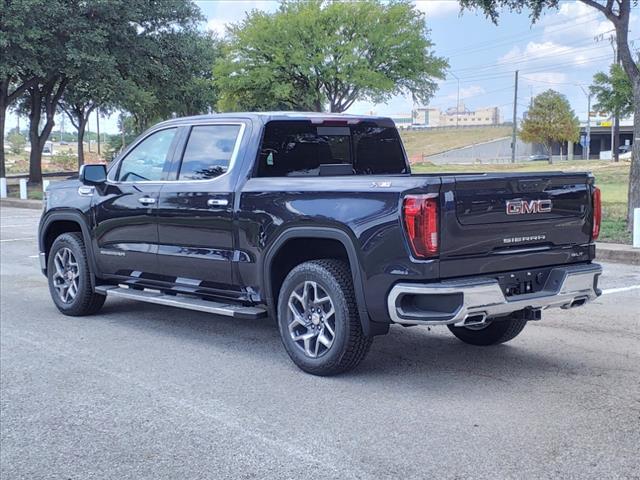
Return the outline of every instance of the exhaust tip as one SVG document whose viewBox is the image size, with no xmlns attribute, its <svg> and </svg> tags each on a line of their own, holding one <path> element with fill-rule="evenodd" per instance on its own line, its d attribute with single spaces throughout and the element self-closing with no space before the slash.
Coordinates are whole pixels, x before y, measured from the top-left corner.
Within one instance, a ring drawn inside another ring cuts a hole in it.
<svg viewBox="0 0 640 480">
<path fill-rule="evenodd" d="M 477 314 L 473 314 L 469 315 L 464 319 L 463 324 L 464 326 L 468 326 L 481 325 L 485 324 L 487 319 L 487 315 L 484 313 L 481 313 Z"/>
</svg>

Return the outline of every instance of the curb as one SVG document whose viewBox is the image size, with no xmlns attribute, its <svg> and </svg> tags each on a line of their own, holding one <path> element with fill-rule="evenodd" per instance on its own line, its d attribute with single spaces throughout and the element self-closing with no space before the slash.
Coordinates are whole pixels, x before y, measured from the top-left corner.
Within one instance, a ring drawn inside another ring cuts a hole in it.
<svg viewBox="0 0 640 480">
<path fill-rule="evenodd" d="M 629 245 L 610 243 L 604 243 L 600 242 L 596 244 L 596 261 L 600 260 L 631 265 L 640 265 L 640 249 L 636 249 Z"/>
<path fill-rule="evenodd" d="M 25 200 L 10 198 L 4 198 L 0 200 L 0 206 L 5 207 L 22 208 L 40 210 L 43 208 L 42 201 L 38 200 Z"/>
</svg>

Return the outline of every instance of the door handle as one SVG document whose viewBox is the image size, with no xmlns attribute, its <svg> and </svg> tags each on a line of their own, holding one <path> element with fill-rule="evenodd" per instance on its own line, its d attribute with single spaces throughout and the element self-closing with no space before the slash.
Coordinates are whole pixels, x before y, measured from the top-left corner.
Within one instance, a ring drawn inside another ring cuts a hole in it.
<svg viewBox="0 0 640 480">
<path fill-rule="evenodd" d="M 225 199 L 209 199 L 207 202 L 207 206 L 211 207 L 218 206 L 227 206 L 229 202 Z"/>
<path fill-rule="evenodd" d="M 138 201 L 144 205 L 148 205 L 155 204 L 156 200 L 155 198 L 149 197 L 141 197 L 137 199 L 139 200 Z"/>
</svg>

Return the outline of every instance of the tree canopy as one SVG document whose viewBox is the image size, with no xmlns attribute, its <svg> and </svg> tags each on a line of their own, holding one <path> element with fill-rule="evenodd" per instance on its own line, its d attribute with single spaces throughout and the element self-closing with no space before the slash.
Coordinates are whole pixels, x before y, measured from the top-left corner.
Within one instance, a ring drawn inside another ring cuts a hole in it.
<svg viewBox="0 0 640 480">
<path fill-rule="evenodd" d="M 72 114 L 78 121 L 99 105 L 109 104 L 132 109 L 143 103 L 146 109 L 140 116 L 152 118 L 157 115 L 167 115 L 167 108 L 182 114 L 188 109 L 206 110 L 204 103 L 212 104 L 211 68 L 216 50 L 211 37 L 198 31 L 198 27 L 203 18 L 197 5 L 192 0 L 165 0 L 158 2 L 142 0 L 116 0 L 89 2 L 82 0 L 3 0 L 0 5 L 0 132 L 4 137 L 4 124 L 7 108 L 21 98 L 29 115 L 31 151 L 30 166 L 30 182 L 41 181 L 40 165 L 42 149 L 53 127 L 61 99 L 67 107 L 74 107 Z M 4 175 L 4 151 L 0 145 L 0 175 Z M 146 102 L 131 101 L 130 91 L 137 91 L 133 99 L 146 98 Z"/>
<path fill-rule="evenodd" d="M 382 102 L 397 94 L 408 94 L 426 104 L 436 90 L 436 79 L 443 78 L 447 62 L 433 54 L 424 15 L 407 1 L 382 2 L 377 0 L 365 0 L 358 2 L 313 1 L 284 1 L 274 14 L 254 10 L 241 22 L 229 27 L 225 55 L 214 65 L 215 82 L 220 94 L 219 110 L 299 109 L 304 110 L 342 112 L 359 100 Z"/>
<path fill-rule="evenodd" d="M 630 79 L 622 67 L 617 64 L 612 64 L 608 73 L 602 72 L 596 73 L 593 78 L 593 83 L 590 89 L 591 93 L 595 95 L 596 102 L 593 107 L 600 111 L 615 113 L 623 117 L 628 116 L 633 113 L 634 109 L 633 98 L 633 88 Z"/>
<path fill-rule="evenodd" d="M 579 121 L 565 96 L 551 89 L 536 96 L 522 124 L 520 136 L 524 142 L 544 144 L 551 160 L 551 147 L 554 142 L 564 142 L 571 141 L 576 142 L 579 138 Z"/>
</svg>

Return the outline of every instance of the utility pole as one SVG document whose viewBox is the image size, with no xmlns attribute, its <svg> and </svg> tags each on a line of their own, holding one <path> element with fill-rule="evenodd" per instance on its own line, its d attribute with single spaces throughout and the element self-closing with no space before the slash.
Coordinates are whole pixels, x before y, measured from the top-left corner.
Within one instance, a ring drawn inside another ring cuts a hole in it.
<svg viewBox="0 0 640 480">
<path fill-rule="evenodd" d="M 97 152 L 99 156 L 101 152 L 100 141 L 100 131 L 99 112 L 97 108 L 96 111 L 96 117 L 97 137 Z"/>
<path fill-rule="evenodd" d="M 460 127 L 459 126 L 459 116 L 460 96 L 460 81 L 459 77 L 452 72 L 450 72 L 453 77 L 457 80 L 457 92 L 456 113 L 456 128 Z"/>
<path fill-rule="evenodd" d="M 517 120 L 517 109 L 518 87 L 518 75 L 519 73 L 517 69 L 515 72 L 515 87 L 514 92 L 513 115 L 513 121 L 512 140 L 511 147 L 512 153 L 511 158 L 511 162 L 515 163 L 516 158 Z"/>
<path fill-rule="evenodd" d="M 587 96 L 588 105 L 587 110 L 586 140 L 585 143 L 586 160 L 590 160 L 590 139 L 591 127 L 590 123 L 591 103 L 591 95 L 592 97 L 591 91 L 586 90 L 581 84 L 580 87 L 585 95 Z"/>
</svg>

